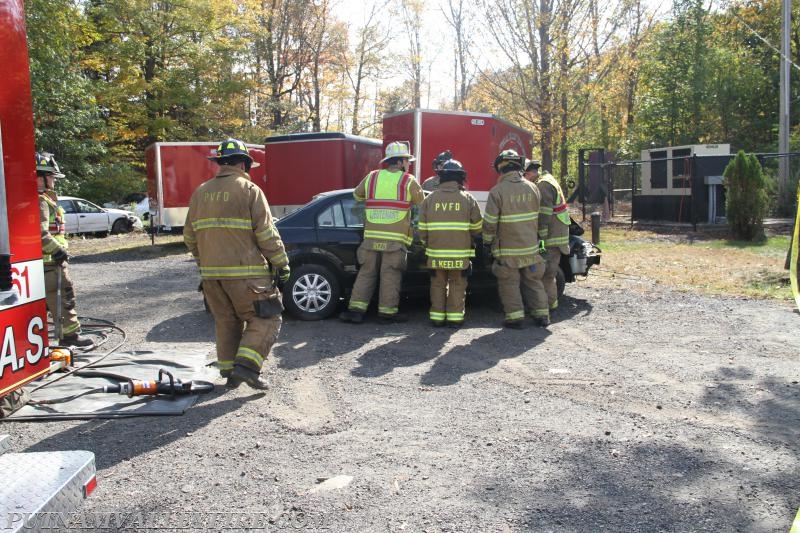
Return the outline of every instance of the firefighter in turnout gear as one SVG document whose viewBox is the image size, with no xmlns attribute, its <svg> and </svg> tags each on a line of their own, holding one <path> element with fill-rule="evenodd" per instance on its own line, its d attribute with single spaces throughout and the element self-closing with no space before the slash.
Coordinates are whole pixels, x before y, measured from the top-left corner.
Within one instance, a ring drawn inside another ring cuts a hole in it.
<svg viewBox="0 0 800 533">
<path fill-rule="evenodd" d="M 556 278 L 562 254 L 569 254 L 569 235 L 570 217 L 565 197 L 557 180 L 547 170 L 540 174 L 539 170 L 541 165 L 537 160 L 527 162 L 524 177 L 537 185 L 540 195 L 539 238 L 544 241 L 546 265 L 542 281 L 547 294 L 550 312 L 558 308 L 558 295 Z"/>
<path fill-rule="evenodd" d="M 62 338 L 58 340 L 60 344 L 85 348 L 93 345 L 93 340 L 81 335 L 81 328 L 76 309 L 76 298 L 73 283 L 69 274 L 68 265 L 69 256 L 67 252 L 68 244 L 66 238 L 64 210 L 57 203 L 58 199 L 55 189 L 55 179 L 64 177 L 52 155 L 48 153 L 35 153 L 39 202 L 41 233 L 47 307 L 53 317 L 53 321 L 60 319 L 60 323 L 55 328 Z M 58 312 L 59 298 L 59 280 L 60 282 L 60 312 Z"/>
<path fill-rule="evenodd" d="M 430 299 L 431 303 L 429 314 L 431 325 L 438 327 L 445 325 L 455 328 L 462 326 L 465 315 L 465 300 L 468 274 L 471 266 L 470 261 L 475 255 L 473 238 L 481 234 L 482 216 L 477 202 L 471 194 L 461 190 L 467 174 L 458 160 L 449 160 L 437 171 L 440 181 L 438 188 L 423 201 L 420 211 L 419 224 L 419 235 L 426 248 L 427 266 L 431 271 Z"/>
<path fill-rule="evenodd" d="M 524 159 L 513 150 L 504 150 L 495 158 L 494 167 L 499 175 L 497 183 L 490 191 L 485 211 L 483 227 L 483 241 L 486 254 L 493 256 L 492 271 L 498 280 L 498 291 L 505 315 L 504 326 L 516 329 L 523 328 L 526 307 L 530 310 L 537 326 L 546 327 L 549 323 L 547 296 L 541 281 L 544 273 L 544 261 L 541 255 L 538 228 L 540 195 L 536 187 L 522 177 Z"/>
<path fill-rule="evenodd" d="M 273 221 L 264 192 L 250 180 L 249 170 L 256 165 L 242 141 L 228 138 L 217 147 L 216 156 L 208 157 L 219 164 L 218 175 L 199 186 L 192 195 L 184 228 L 184 241 L 199 267 L 204 295 L 215 322 L 217 356 L 220 373 L 231 389 L 237 387 L 243 382 L 256 389 L 267 389 L 267 383 L 260 375 L 263 364 L 280 331 L 281 324 L 282 298 L 276 284 L 288 281 L 290 271 L 283 243 Z"/>
<path fill-rule="evenodd" d="M 441 169 L 444 163 L 452 159 L 452 154 L 450 150 L 446 150 L 438 155 L 432 162 L 432 166 L 435 174 L 426 179 L 422 184 L 422 189 L 425 191 L 432 192 L 438 189 L 440 182 L 439 170 Z"/>
<path fill-rule="evenodd" d="M 405 321 L 406 317 L 398 312 L 402 275 L 406 268 L 407 248 L 412 243 L 411 206 L 420 204 L 424 197 L 421 187 L 413 175 L 407 172 L 409 163 L 414 161 L 408 142 L 392 142 L 387 145 L 384 159 L 380 162 L 387 164 L 385 169 L 372 171 L 360 182 L 353 193 L 356 200 L 365 203 L 364 239 L 357 251 L 359 268 L 347 310 L 339 316 L 343 322 L 362 323 L 377 282 L 379 289 L 378 316 L 381 322 L 388 323 Z"/>
</svg>

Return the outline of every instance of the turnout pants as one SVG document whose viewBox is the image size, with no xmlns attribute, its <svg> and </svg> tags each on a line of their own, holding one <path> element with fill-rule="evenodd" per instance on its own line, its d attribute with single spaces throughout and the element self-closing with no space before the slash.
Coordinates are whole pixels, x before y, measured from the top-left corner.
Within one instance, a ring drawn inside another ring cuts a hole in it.
<svg viewBox="0 0 800 533">
<path fill-rule="evenodd" d="M 63 336 L 81 333 L 81 327 L 77 317 L 76 304 L 76 298 L 73 283 L 70 276 L 66 261 L 61 267 L 62 272 L 61 287 L 61 323 L 62 334 Z M 55 322 L 56 316 L 58 275 L 57 271 L 58 267 L 54 265 L 45 265 L 44 272 L 45 280 L 46 302 L 47 307 Z"/>
<path fill-rule="evenodd" d="M 248 279 L 202 280 L 203 291 L 209 308 L 215 320 L 217 358 L 220 371 L 226 373 L 233 370 L 234 364 L 238 364 L 259 373 L 271 348 L 277 339 L 282 321 L 280 313 L 270 317 L 258 317 L 253 303 L 259 300 L 281 297 L 280 292 L 273 287 L 272 281 L 268 278 Z"/>
<path fill-rule="evenodd" d="M 549 317 L 547 295 L 542 284 L 542 278 L 545 268 L 544 263 L 539 263 L 520 268 L 508 266 L 495 262 L 492 266 L 492 271 L 498 280 L 498 292 L 504 312 L 506 321 L 523 320 L 526 307 L 531 310 L 531 315 L 537 317 Z"/>
<path fill-rule="evenodd" d="M 380 315 L 389 316 L 397 314 L 399 304 L 402 275 L 406 268 L 406 250 L 401 250 L 384 252 L 365 249 L 363 243 L 357 251 L 357 257 L 360 267 L 352 291 L 348 307 L 349 311 L 364 313 L 367 309 L 376 285 L 379 284 L 379 294 L 378 311 Z"/>
<path fill-rule="evenodd" d="M 431 272 L 430 298 L 431 304 L 429 315 L 431 321 L 438 322 L 463 323 L 465 315 L 465 298 L 467 286 L 466 270 L 449 270 L 437 269 Z"/>
<path fill-rule="evenodd" d="M 558 295 L 556 281 L 556 277 L 561 257 L 561 252 L 559 248 L 555 247 L 547 247 L 546 266 L 542 280 L 547 295 L 549 310 L 555 310 L 558 306 Z"/>
</svg>

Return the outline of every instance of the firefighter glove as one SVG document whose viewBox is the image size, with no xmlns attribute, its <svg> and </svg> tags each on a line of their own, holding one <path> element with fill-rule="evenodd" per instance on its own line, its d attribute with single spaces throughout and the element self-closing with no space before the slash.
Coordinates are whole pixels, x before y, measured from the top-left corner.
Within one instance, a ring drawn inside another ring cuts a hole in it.
<svg viewBox="0 0 800 533">
<path fill-rule="evenodd" d="M 288 265 L 278 269 L 278 278 L 279 280 L 282 284 L 288 282 L 288 281 L 290 277 L 291 270 L 290 272 L 290 267 Z"/>
<path fill-rule="evenodd" d="M 61 265 L 69 260 L 69 256 L 67 252 L 64 248 L 60 248 L 60 249 L 53 253 L 51 257 L 54 263 Z"/>
</svg>

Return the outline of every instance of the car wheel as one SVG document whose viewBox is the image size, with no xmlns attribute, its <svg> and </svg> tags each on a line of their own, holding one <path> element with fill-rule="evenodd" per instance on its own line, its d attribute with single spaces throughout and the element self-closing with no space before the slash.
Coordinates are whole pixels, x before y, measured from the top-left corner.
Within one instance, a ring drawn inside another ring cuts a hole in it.
<svg viewBox="0 0 800 533">
<path fill-rule="evenodd" d="M 565 279 L 565 275 L 563 271 L 559 265 L 557 270 L 555 278 L 558 298 L 562 297 L 565 291 L 566 280 Z"/>
<path fill-rule="evenodd" d="M 341 289 L 339 281 L 329 269 L 321 265 L 311 264 L 305 264 L 293 269 L 289 281 L 283 288 L 285 308 L 293 315 L 302 320 L 320 320 L 331 316 L 338 307 L 341 294 Z"/>
<path fill-rule="evenodd" d="M 113 223 L 111 233 L 113 234 L 128 233 L 132 231 L 133 227 L 129 220 L 123 218 L 119 218 Z"/>
</svg>

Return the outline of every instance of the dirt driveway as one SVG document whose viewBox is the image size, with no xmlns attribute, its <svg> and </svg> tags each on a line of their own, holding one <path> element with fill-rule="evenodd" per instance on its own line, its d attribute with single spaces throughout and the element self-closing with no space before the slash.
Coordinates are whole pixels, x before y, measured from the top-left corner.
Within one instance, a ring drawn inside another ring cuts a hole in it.
<svg viewBox="0 0 800 533">
<path fill-rule="evenodd" d="M 386 327 L 370 321 L 358 326 L 328 320 L 318 324 L 287 319 L 267 368 L 274 388 L 261 397 L 246 388 L 209 394 L 183 416 L 104 421 L 13 424 L 2 429 L 12 434 L 16 452 L 87 448 L 97 454 L 98 490 L 83 506 L 90 513 L 130 513 L 129 530 L 145 530 L 135 513 L 163 531 L 191 523 L 190 530 L 291 530 L 448 532 L 535 531 L 788 531 L 800 503 L 800 384 L 800 317 L 787 304 L 675 292 L 646 281 L 605 275 L 570 285 L 555 322 L 547 331 L 531 327 L 518 332 L 499 328 L 502 317 L 490 302 L 470 302 L 466 326 L 458 331 L 429 328 L 425 302 L 407 302 L 410 323 Z M 126 350 L 197 349 L 213 357 L 213 323 L 195 289 L 198 281 L 194 264 L 179 245 L 135 252 L 80 252 L 72 265 L 81 315 L 111 319 L 128 332 Z"/>
</svg>

